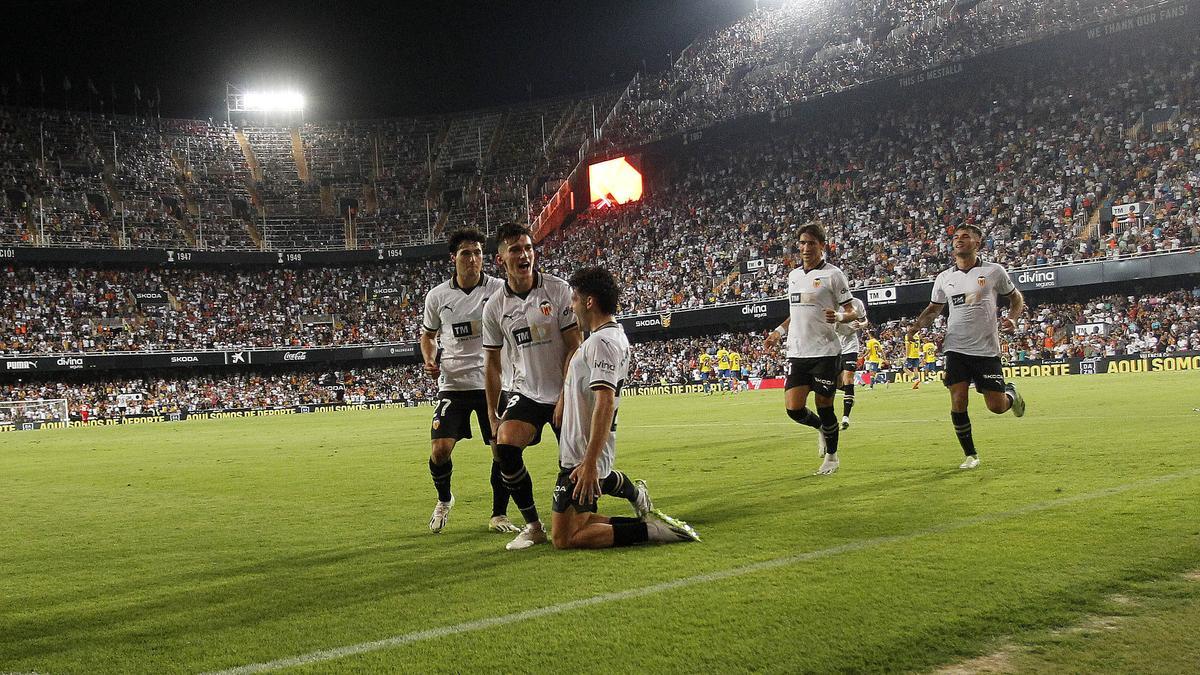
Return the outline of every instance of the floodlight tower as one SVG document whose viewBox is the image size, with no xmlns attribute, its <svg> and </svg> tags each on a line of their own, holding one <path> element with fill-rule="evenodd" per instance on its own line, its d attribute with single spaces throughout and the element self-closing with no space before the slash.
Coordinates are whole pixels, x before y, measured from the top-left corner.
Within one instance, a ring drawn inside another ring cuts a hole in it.
<svg viewBox="0 0 1200 675">
<path fill-rule="evenodd" d="M 226 94 L 227 123 L 231 123 L 231 117 L 234 112 L 242 113 L 263 112 L 264 123 L 272 112 L 291 114 L 299 114 L 302 121 L 306 101 L 304 95 L 298 91 L 289 89 L 271 90 L 245 90 L 231 84 L 226 83 Z"/>
</svg>

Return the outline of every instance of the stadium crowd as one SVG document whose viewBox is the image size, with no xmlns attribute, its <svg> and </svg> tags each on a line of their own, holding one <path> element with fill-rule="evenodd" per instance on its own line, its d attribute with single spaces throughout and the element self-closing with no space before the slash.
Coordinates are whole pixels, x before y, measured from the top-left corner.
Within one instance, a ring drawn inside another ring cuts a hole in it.
<svg viewBox="0 0 1200 675">
<path fill-rule="evenodd" d="M 884 1 L 827 0 L 818 2 L 768 4 L 729 27 L 695 42 L 662 75 L 638 79 L 621 107 L 622 113 L 603 128 L 603 139 L 609 147 L 635 144 L 740 116 L 772 110 L 884 78 L 961 60 L 1093 22 L 1109 20 L 1158 3 L 1154 0 L 1026 0 L 949 2 L 934 0 Z"/>
</svg>

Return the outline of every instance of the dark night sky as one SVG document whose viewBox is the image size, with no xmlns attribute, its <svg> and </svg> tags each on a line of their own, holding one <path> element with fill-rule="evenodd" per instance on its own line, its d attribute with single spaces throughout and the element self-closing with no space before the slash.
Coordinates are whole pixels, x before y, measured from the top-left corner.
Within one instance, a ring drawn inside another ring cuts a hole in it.
<svg viewBox="0 0 1200 675">
<path fill-rule="evenodd" d="M 6 4 L 1 82 L 9 88 L 9 103 L 38 104 L 40 75 L 45 75 L 47 107 L 64 105 L 63 75 L 71 79 L 71 107 L 86 110 L 89 77 L 107 100 L 110 83 L 116 86 L 118 112 L 129 113 L 135 82 L 147 98 L 160 87 L 164 117 L 223 117 L 225 82 L 246 86 L 292 84 L 307 94 L 310 119 L 362 118 L 449 112 L 517 102 L 530 97 L 543 98 L 624 84 L 645 61 L 653 72 L 665 68 L 668 52 L 676 54 L 699 36 L 729 24 L 753 7 L 753 0 L 651 0 L 532 2 L 497 1 L 361 2 L 214 2 L 210 1 L 106 2 L 71 0 L 17 0 Z M 18 72 L 24 86 L 15 85 Z"/>
</svg>

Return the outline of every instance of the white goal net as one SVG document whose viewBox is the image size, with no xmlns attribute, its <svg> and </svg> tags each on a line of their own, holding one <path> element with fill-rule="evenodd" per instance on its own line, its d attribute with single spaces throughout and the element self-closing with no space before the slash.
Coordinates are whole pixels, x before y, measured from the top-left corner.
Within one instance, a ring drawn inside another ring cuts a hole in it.
<svg viewBox="0 0 1200 675">
<path fill-rule="evenodd" d="M 69 424 L 69 417 L 67 399 L 37 399 L 35 400 L 9 401 L 0 401 L 0 425 L 11 425 L 18 429 L 33 429 L 50 422 Z"/>
</svg>

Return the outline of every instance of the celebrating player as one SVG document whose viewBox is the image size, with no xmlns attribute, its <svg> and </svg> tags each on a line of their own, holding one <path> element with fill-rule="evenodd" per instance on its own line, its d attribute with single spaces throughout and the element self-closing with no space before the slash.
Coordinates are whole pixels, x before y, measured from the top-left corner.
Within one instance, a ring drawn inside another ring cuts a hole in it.
<svg viewBox="0 0 1200 675">
<path fill-rule="evenodd" d="M 838 470 L 840 461 L 837 454 L 839 429 L 833 399 L 840 370 L 841 343 L 833 323 L 858 320 L 846 278 L 840 269 L 824 261 L 826 239 L 823 227 L 814 223 L 799 228 L 799 243 L 802 266 L 791 271 L 788 277 L 790 316 L 767 337 L 767 346 L 773 346 L 786 331 L 787 337 L 788 372 L 785 383 L 785 404 L 788 416 L 799 423 L 818 429 L 818 450 L 824 460 L 816 473 L 828 476 Z M 814 393 L 817 414 L 806 407 L 809 390 Z"/>
<path fill-rule="evenodd" d="M 1011 410 L 1016 418 L 1025 414 L 1025 402 L 1013 385 L 1005 383 L 1001 366 L 997 317 L 997 296 L 1009 297 L 1009 310 L 998 326 L 1009 332 L 1014 329 L 1013 319 L 1021 314 L 1024 307 L 1023 297 L 1002 266 L 979 259 L 978 253 L 982 240 L 982 232 L 978 227 L 968 224 L 959 226 L 953 236 L 954 266 L 940 273 L 934 283 L 930 303 L 907 330 L 907 337 L 912 338 L 922 328 L 929 326 L 945 305 L 949 303 L 949 318 L 943 344 L 945 359 L 944 384 L 950 391 L 953 427 L 966 457 L 960 469 L 974 469 L 980 462 L 973 440 L 968 411 L 968 388 L 971 381 L 983 396 L 990 412 L 1000 414 Z"/>
<path fill-rule="evenodd" d="M 858 366 L 859 353 L 860 349 L 859 331 L 868 325 L 865 305 L 857 298 L 852 298 L 851 303 L 859 318 L 854 320 L 841 321 L 835 324 L 841 346 L 841 369 L 839 387 L 844 393 L 843 407 L 844 411 L 841 426 L 842 431 L 850 427 L 850 414 L 855 402 L 855 376 Z"/>
<path fill-rule="evenodd" d="M 645 500 L 637 506 L 638 518 L 607 517 L 597 514 L 597 498 L 604 493 L 602 482 L 629 482 L 623 473 L 613 470 L 618 408 L 630 361 L 630 347 L 624 330 L 613 318 L 617 308 L 619 289 L 611 273 L 598 267 L 580 269 L 571 278 L 572 308 L 579 323 L 591 333 L 572 357 L 565 381 L 563 400 L 563 419 L 559 456 L 560 470 L 553 496 L 552 542 L 556 548 L 602 548 L 632 545 L 649 541 L 658 542 L 698 541 L 699 537 L 690 526 L 653 509 L 642 481 L 637 481 Z"/>
<path fill-rule="evenodd" d="M 475 229 L 460 229 L 451 234 L 448 241 L 455 272 L 451 279 L 431 289 L 426 296 L 420 346 L 425 373 L 437 379 L 439 391 L 431 428 L 432 448 L 429 467 L 438 498 L 428 526 L 432 532 L 440 532 L 446 525 L 455 502 L 451 487 L 453 467 L 451 455 L 458 440 L 471 437 L 470 416 L 475 413 L 483 442 L 490 445 L 493 440 L 484 387 L 484 361 L 481 326 L 484 305 L 490 296 L 503 287 L 504 281 L 482 273 L 484 235 Z M 509 496 L 501 481 L 499 465 L 493 457 L 491 476 L 493 511 L 488 528 L 498 532 L 519 532 L 506 515 Z"/>
</svg>

